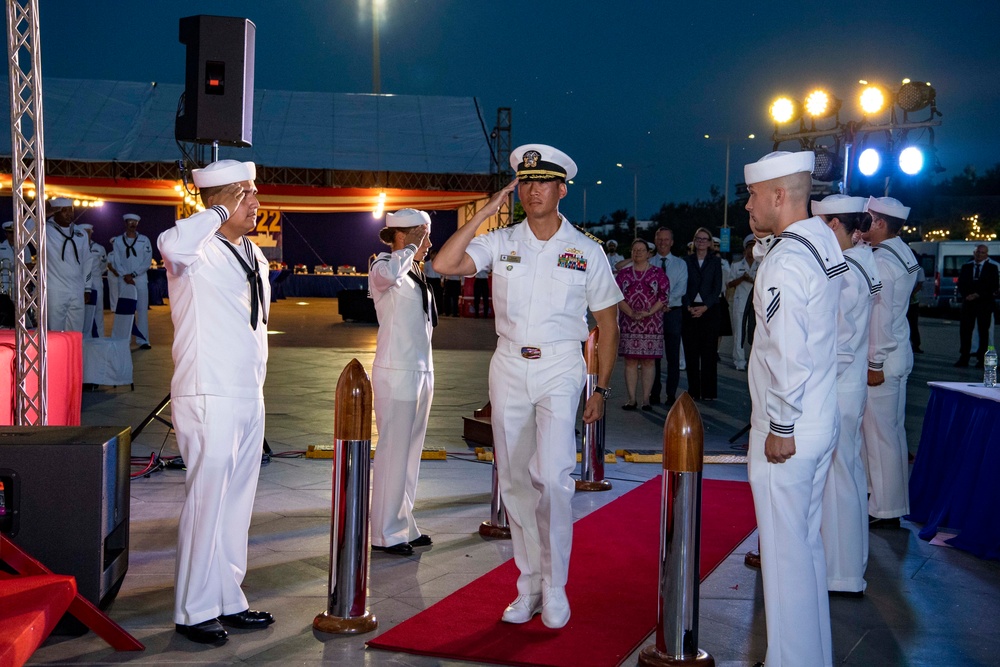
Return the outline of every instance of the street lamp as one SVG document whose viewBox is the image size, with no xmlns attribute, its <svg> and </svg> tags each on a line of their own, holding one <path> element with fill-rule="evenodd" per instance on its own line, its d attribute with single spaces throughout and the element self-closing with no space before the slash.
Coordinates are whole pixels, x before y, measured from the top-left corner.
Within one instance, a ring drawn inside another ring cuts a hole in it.
<svg viewBox="0 0 1000 667">
<path fill-rule="evenodd" d="M 585 227 L 588 221 L 587 216 L 587 189 L 588 185 L 602 185 L 602 180 L 598 180 L 595 182 L 582 185 L 583 197 L 583 214 L 581 222 Z M 568 184 L 573 185 L 574 181 L 569 179 Z"/>
<path fill-rule="evenodd" d="M 730 159 L 731 137 L 727 136 L 724 139 L 726 143 L 725 176 L 724 199 L 724 213 L 723 228 L 728 228 L 728 192 L 730 168 Z M 723 140 L 724 137 L 713 137 L 706 133 L 703 137 L 707 140 Z M 747 134 L 746 139 L 739 139 L 738 141 L 752 140 L 755 139 L 755 134 Z"/>
<path fill-rule="evenodd" d="M 633 227 L 634 235 L 634 239 L 638 238 L 638 218 L 637 195 L 637 176 L 639 170 L 653 166 L 653 164 L 637 165 L 616 163 L 616 167 L 632 171 L 634 177 L 633 204 L 633 218 L 634 222 Z"/>
</svg>

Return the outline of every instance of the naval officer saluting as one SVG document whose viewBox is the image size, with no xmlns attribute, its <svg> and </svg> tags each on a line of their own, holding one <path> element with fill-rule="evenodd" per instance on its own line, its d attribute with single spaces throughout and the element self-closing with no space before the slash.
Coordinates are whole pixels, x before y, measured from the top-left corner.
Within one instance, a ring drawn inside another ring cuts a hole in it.
<svg viewBox="0 0 1000 667">
<path fill-rule="evenodd" d="M 371 549 L 397 555 L 410 555 L 414 547 L 431 546 L 431 537 L 420 533 L 413 515 L 420 462 L 432 400 L 434 379 L 431 340 L 437 316 L 434 294 L 419 265 L 430 247 L 430 218 L 427 212 L 411 209 L 386 214 L 386 227 L 379 234 L 380 240 L 392 249 L 379 254 L 369 268 L 369 284 L 379 323 L 372 377 L 375 414 L 379 440 L 374 459 L 371 510 Z"/>
<path fill-rule="evenodd" d="M 581 343 L 588 338 L 587 309 L 600 327 L 598 387 L 586 400 L 583 421 L 590 424 L 603 416 L 618 345 L 617 305 L 622 298 L 601 245 L 574 227 L 558 212 L 558 203 L 567 193 L 566 181 L 577 173 L 576 165 L 565 153 L 544 144 L 527 144 L 512 151 L 511 162 L 518 178 L 499 192 L 445 243 L 433 264 L 441 274 L 470 275 L 485 269 L 494 272 L 493 293 L 498 344 L 490 365 L 489 390 L 499 486 L 509 516 L 515 561 L 518 568 L 517 597 L 503 612 L 502 621 L 523 624 L 540 612 L 547 628 L 562 628 L 570 619 L 570 607 L 565 593 L 572 537 L 572 499 L 575 487 L 570 475 L 576 466 L 576 417 L 586 372 Z M 526 214 L 526 221 L 473 238 L 480 224 L 496 212 L 515 187 Z"/>
<path fill-rule="evenodd" d="M 174 369 L 171 385 L 172 417 L 180 452 L 186 465 L 186 496 L 179 520 L 174 615 L 177 632 L 198 643 L 221 643 L 228 637 L 223 625 L 247 629 L 263 628 L 274 622 L 270 613 L 250 610 L 241 586 L 247 567 L 248 534 L 260 467 L 265 417 L 263 394 L 267 356 L 267 308 L 270 301 L 268 263 L 261 250 L 244 235 L 255 229 L 257 206 L 254 163 L 222 159 L 191 173 L 206 209 L 178 222 L 159 236 L 157 243 L 166 267 L 175 335 L 172 350 Z"/>
<path fill-rule="evenodd" d="M 836 392 L 836 354 L 837 312 L 841 275 L 848 270 L 836 238 L 822 220 L 807 213 L 815 155 L 811 152 L 774 152 L 744 167 L 750 197 L 746 205 L 755 236 L 775 235 L 762 259 L 754 283 L 755 332 L 748 371 L 752 405 L 748 471 L 758 524 L 768 647 L 765 661 L 766 667 L 831 665 L 833 659 L 825 558 L 820 532 L 822 497 L 837 436 L 839 416 Z"/>
</svg>

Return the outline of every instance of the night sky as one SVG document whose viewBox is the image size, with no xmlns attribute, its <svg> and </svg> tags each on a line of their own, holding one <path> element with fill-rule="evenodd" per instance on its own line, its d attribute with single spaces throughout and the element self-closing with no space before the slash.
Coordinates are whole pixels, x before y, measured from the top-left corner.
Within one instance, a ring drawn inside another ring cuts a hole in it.
<svg viewBox="0 0 1000 667">
<path fill-rule="evenodd" d="M 840 120 L 860 120 L 858 79 L 883 83 L 894 92 L 904 77 L 934 84 L 943 123 L 934 133 L 944 179 L 973 164 L 980 172 L 1000 161 L 1000 85 L 1000 45 L 994 31 L 1000 20 L 1000 2 L 906 2 L 777 3 L 728 0 L 696 3 L 517 0 L 386 0 L 380 26 L 382 93 L 478 97 L 489 129 L 495 124 L 497 106 L 513 108 L 513 144 L 536 142 L 555 145 L 576 159 L 581 172 L 561 208 L 574 221 L 583 217 L 583 186 L 587 187 L 587 217 L 593 221 L 617 208 L 633 209 L 633 172 L 638 174 L 638 214 L 647 219 L 663 202 L 708 199 L 711 185 L 722 187 L 725 173 L 725 141 L 706 141 L 702 135 L 739 138 L 755 132 L 757 140 L 732 142 L 730 189 L 742 176 L 742 165 L 772 150 L 768 104 L 780 92 L 801 98 L 816 85 L 825 86 L 844 101 Z M 183 83 L 184 48 L 177 39 L 179 17 L 200 14 L 242 16 L 256 24 L 256 88 L 361 93 L 372 92 L 372 33 L 370 0 L 234 1 L 40 0 L 42 76 Z M 619 161 L 637 172 L 615 167 Z"/>
</svg>

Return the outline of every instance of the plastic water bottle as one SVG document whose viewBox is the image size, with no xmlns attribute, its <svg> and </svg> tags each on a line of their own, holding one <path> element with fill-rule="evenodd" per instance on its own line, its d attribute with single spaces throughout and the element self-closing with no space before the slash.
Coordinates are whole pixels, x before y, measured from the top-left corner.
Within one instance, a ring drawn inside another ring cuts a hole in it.
<svg viewBox="0 0 1000 667">
<path fill-rule="evenodd" d="M 995 349 L 993 345 L 989 346 L 984 358 L 984 387 L 995 387 L 997 380 L 997 371 L 998 357 Z"/>
</svg>

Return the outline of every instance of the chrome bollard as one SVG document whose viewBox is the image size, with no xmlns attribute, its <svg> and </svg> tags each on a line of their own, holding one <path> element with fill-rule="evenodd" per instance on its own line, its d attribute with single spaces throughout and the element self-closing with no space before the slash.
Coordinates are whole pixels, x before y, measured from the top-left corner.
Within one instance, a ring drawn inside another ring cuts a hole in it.
<svg viewBox="0 0 1000 667">
<path fill-rule="evenodd" d="M 341 374 L 336 390 L 334 425 L 333 494 L 332 502 L 330 568 L 327 611 L 316 616 L 313 623 L 314 629 L 323 633 L 354 634 L 369 632 L 378 628 L 377 618 L 366 609 L 369 554 L 369 480 L 371 448 L 372 388 L 368 375 L 357 359 L 353 359 Z"/>
<path fill-rule="evenodd" d="M 701 499 L 704 441 L 701 417 L 692 399 L 685 391 L 669 412 L 664 427 L 663 471 L 658 616 L 656 630 L 656 644 L 644 648 L 640 653 L 638 664 L 646 666 L 663 667 L 681 665 L 715 666 L 714 658 L 698 647 L 698 635 Z"/>
<path fill-rule="evenodd" d="M 612 489 L 612 484 L 604 478 L 605 438 L 605 417 L 604 416 L 590 424 L 584 424 L 581 457 L 581 478 L 575 482 L 576 491 L 606 491 Z M 597 345 L 599 338 L 599 327 L 593 327 L 585 344 L 584 352 L 587 368 L 587 374 L 585 388 L 585 402 L 593 393 L 598 381 L 599 361 Z"/>
<path fill-rule="evenodd" d="M 482 523 L 479 528 L 479 533 L 483 538 L 498 539 L 511 539 L 510 529 L 504 504 L 499 490 L 499 479 L 495 455 L 492 465 L 491 519 Z"/>
</svg>

